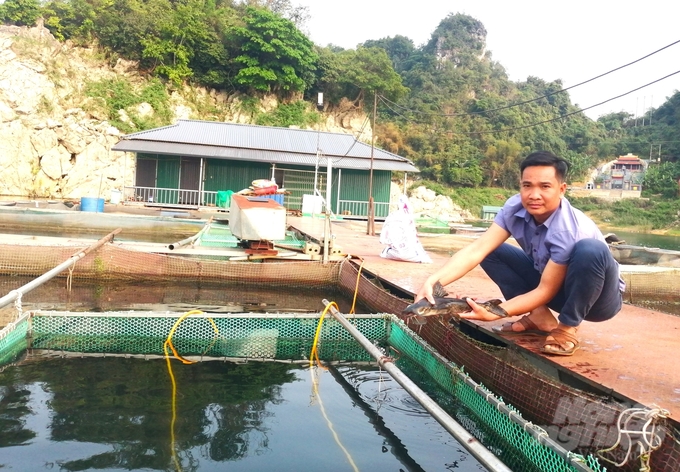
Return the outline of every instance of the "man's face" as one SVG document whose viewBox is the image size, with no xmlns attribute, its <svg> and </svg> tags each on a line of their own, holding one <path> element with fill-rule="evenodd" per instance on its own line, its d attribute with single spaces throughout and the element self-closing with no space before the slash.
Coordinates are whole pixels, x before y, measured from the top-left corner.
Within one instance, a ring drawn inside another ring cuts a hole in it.
<svg viewBox="0 0 680 472">
<path fill-rule="evenodd" d="M 527 212 L 532 215 L 537 224 L 541 224 L 545 222 L 559 206 L 561 200 L 566 190 L 566 182 L 560 183 L 556 177 L 555 168 L 551 166 L 529 166 L 523 171 L 520 182 L 520 194 L 522 203 Z"/>
</svg>

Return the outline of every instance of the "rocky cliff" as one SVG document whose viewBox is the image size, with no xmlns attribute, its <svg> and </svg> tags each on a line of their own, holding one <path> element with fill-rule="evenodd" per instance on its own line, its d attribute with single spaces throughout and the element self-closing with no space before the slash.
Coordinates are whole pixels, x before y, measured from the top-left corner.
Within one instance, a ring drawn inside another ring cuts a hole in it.
<svg viewBox="0 0 680 472">
<path fill-rule="evenodd" d="M 86 95 L 85 90 L 89 83 L 122 78 L 128 83 L 141 88 L 148 84 L 148 79 L 140 74 L 135 63 L 119 60 L 112 66 L 98 49 L 78 47 L 57 41 L 42 25 L 32 28 L 0 25 L 0 196 L 57 199 L 78 199 L 82 197 L 100 197 L 108 199 L 112 191 L 134 184 L 134 156 L 128 153 L 112 152 L 111 148 L 122 136 L 122 132 L 107 121 L 109 113 L 101 102 Z M 203 119 L 242 123 L 249 123 L 252 117 L 240 105 L 240 97 L 206 89 L 185 87 L 170 93 L 171 123 L 179 119 Z M 321 129 L 326 131 L 350 133 L 370 143 L 371 131 L 369 120 L 348 101 L 324 113 Z M 410 193 L 415 215 L 436 216 L 451 221 L 459 221 L 469 216 L 447 198 L 419 188 Z M 118 120 L 133 127 L 131 116 L 146 118 L 156 112 L 147 102 L 117 111 Z M 258 104 L 260 111 L 272 111 L 278 104 L 274 97 L 264 97 Z M 394 185 L 393 198 L 395 203 L 403 189 Z"/>
<path fill-rule="evenodd" d="M 109 198 L 110 190 L 133 184 L 134 156 L 111 151 L 111 147 L 120 139 L 122 133 L 108 122 L 108 111 L 97 100 L 87 96 L 84 91 L 88 83 L 124 77 L 126 81 L 141 88 L 149 81 L 137 71 L 136 64 L 119 60 L 112 66 L 97 48 L 83 48 L 59 42 L 42 26 L 31 28 L 0 25 L 0 176 L 0 196 L 63 199 L 77 199 L 84 196 Z M 213 91 L 188 87 L 171 93 L 171 123 L 179 119 L 216 119 L 232 122 L 248 123 L 251 117 L 239 107 L 239 97 Z M 323 130 L 356 134 L 362 132 L 363 140 L 369 140 L 371 132 L 364 115 L 351 107 L 340 107 L 324 115 Z M 130 123 L 129 114 L 144 116 L 155 112 L 146 102 L 129 109 L 117 111 L 120 121 Z M 275 98 L 267 97 L 259 105 L 264 112 L 277 106 Z M 210 109 L 210 115 L 202 114 L 201 109 Z"/>
</svg>

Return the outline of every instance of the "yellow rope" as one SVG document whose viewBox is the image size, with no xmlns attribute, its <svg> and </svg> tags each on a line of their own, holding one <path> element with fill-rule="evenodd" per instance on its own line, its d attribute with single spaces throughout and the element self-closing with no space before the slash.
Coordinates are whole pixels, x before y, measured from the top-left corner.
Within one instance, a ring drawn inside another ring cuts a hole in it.
<svg viewBox="0 0 680 472">
<path fill-rule="evenodd" d="M 172 337 L 179 326 L 187 317 L 197 314 L 202 314 L 203 312 L 199 310 L 192 310 L 179 317 L 171 329 L 166 340 L 163 345 L 163 349 L 172 386 L 171 407 L 172 412 L 170 429 L 171 451 L 173 461 L 178 472 L 182 471 L 181 465 L 177 456 L 175 444 L 176 403 L 176 399 L 177 389 L 176 382 L 172 368 L 169 350 L 173 352 L 173 356 L 185 364 L 193 364 L 194 362 L 183 358 L 176 350 L 172 342 Z M 216 334 L 219 335 L 219 331 L 214 321 L 210 318 L 207 319 L 211 323 Z M 217 336 L 204 353 L 208 351 L 216 341 Z"/>
<path fill-rule="evenodd" d="M 354 293 L 352 305 L 349 314 L 354 314 L 355 312 L 355 306 L 358 293 L 359 284 L 360 280 L 361 272 L 364 262 L 364 258 L 358 257 L 361 261 L 358 271 Z"/>
<path fill-rule="evenodd" d="M 317 326 L 310 355 L 310 367 L 313 367 L 315 359 L 318 365 L 322 367 L 319 360 L 318 351 L 318 343 L 320 336 L 323 322 L 326 314 L 330 308 L 332 306 L 339 310 L 338 305 L 334 302 L 330 302 L 322 312 Z"/>
<path fill-rule="evenodd" d="M 177 471 L 181 472 L 182 469 L 177 456 L 175 444 L 175 433 L 174 433 L 176 418 L 176 393 L 177 391 L 175 378 L 172 369 L 170 356 L 166 353 L 166 358 L 167 366 L 172 385 L 171 406 L 172 416 L 171 414 L 170 437 L 171 455 Z M 165 344 L 164 349 L 165 351 Z"/>
<path fill-rule="evenodd" d="M 355 472 L 358 472 L 359 470 L 348 451 L 341 442 L 327 414 L 319 393 L 318 386 L 318 382 L 314 374 L 313 368 L 315 360 L 319 368 L 326 369 L 320 362 L 318 351 L 318 344 L 325 316 L 332 306 L 339 310 L 338 305 L 334 302 L 330 302 L 321 313 L 315 334 L 310 355 L 310 372 L 312 383 L 313 392 L 312 396 L 318 400 L 319 407 L 336 443 L 343 452 Z"/>
</svg>

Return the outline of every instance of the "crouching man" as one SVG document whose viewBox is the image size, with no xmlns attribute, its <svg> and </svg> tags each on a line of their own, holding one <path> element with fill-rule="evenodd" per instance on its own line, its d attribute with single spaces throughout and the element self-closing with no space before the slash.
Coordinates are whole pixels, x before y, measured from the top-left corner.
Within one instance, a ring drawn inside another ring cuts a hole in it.
<svg viewBox="0 0 680 472">
<path fill-rule="evenodd" d="M 620 277 L 619 266 L 611 254 L 601 232 L 592 220 L 573 207 L 565 197 L 568 162 L 544 150 L 528 155 L 520 165 L 520 192 L 508 199 L 488 230 L 476 240 L 454 254 L 446 264 L 427 279 L 416 295 L 415 301 L 425 298 L 433 304 L 433 285 L 438 281 L 445 286 L 461 278 L 479 264 L 493 281 L 498 285 L 506 300 L 500 306 L 511 316 L 529 313 L 515 322 L 508 322 L 493 329 L 503 334 L 529 334 L 546 336 L 540 351 L 552 355 L 570 356 L 580 347 L 576 334 L 582 321 L 602 322 L 610 319 L 620 311 L 625 284 Z M 459 315 L 463 318 L 490 321 L 499 318 L 468 298 L 471 312 Z M 511 236 L 516 240 L 520 248 L 505 242 Z M 557 320 L 551 309 L 558 313 Z"/>
</svg>

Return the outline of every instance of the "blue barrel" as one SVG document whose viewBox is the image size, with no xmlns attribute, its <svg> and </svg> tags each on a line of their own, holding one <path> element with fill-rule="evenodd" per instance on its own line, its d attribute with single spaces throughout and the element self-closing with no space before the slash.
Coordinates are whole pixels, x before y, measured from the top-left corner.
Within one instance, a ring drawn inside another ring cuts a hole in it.
<svg viewBox="0 0 680 472">
<path fill-rule="evenodd" d="M 81 211 L 88 212 L 104 212 L 104 198 L 82 197 L 80 207 Z"/>
</svg>

